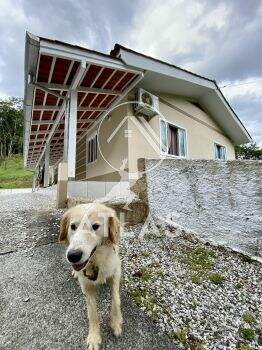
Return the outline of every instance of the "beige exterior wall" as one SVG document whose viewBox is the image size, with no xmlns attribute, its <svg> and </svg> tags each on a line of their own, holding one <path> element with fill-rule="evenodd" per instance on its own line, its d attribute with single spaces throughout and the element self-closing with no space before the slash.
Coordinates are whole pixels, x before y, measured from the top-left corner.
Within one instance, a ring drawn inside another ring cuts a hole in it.
<svg viewBox="0 0 262 350">
<path fill-rule="evenodd" d="M 214 142 L 218 143 L 226 147 L 227 160 L 231 160 L 235 159 L 235 155 L 234 146 L 230 139 L 225 135 L 221 129 L 209 115 L 189 101 L 181 98 L 169 96 L 161 96 L 160 107 L 160 111 L 167 121 L 186 129 L 187 139 L 187 157 L 190 159 L 214 159 Z M 173 108 L 174 107 L 180 108 L 181 112 Z"/>
<path fill-rule="evenodd" d="M 124 130 L 127 129 L 127 121 L 122 125 L 121 129 L 117 132 L 109 143 L 107 141 L 111 135 L 113 130 L 115 130 L 119 124 L 127 114 L 127 109 L 126 105 L 122 105 L 113 111 L 110 117 L 105 119 L 101 126 L 99 133 L 99 141 L 104 158 L 98 148 L 98 157 L 96 161 L 88 165 L 86 160 L 87 144 L 87 140 L 96 133 L 98 132 L 98 127 L 92 131 L 77 144 L 76 157 L 76 179 L 79 180 L 90 179 L 98 181 L 118 181 L 120 177 L 114 168 L 119 169 L 120 166 L 123 159 L 128 157 L 128 140 L 125 136 Z M 112 167 L 103 159 L 105 158 L 114 167 Z"/>
<path fill-rule="evenodd" d="M 169 95 L 161 95 L 159 103 L 160 113 L 166 121 L 171 123 L 186 130 L 187 150 L 187 159 L 214 159 L 214 142 L 218 143 L 226 147 L 227 160 L 231 160 L 235 159 L 234 145 L 210 116 L 192 103 L 183 98 Z M 106 159 L 118 170 L 124 158 L 128 157 L 128 164 L 130 172 L 137 172 L 137 159 L 142 158 L 154 159 L 160 157 L 160 144 L 155 151 L 142 134 L 140 129 L 129 119 L 114 136 L 110 143 L 106 143 L 108 138 L 112 132 L 126 116 L 130 116 L 134 115 L 132 105 L 122 105 L 111 114 L 111 118 L 107 119 L 102 125 L 99 142 L 100 142 Z M 118 172 L 108 165 L 98 151 L 98 160 L 92 164 L 86 164 L 86 138 L 77 145 L 77 161 L 76 178 L 100 181 L 116 181 L 120 178 Z M 155 116 L 149 120 L 149 124 L 159 138 L 160 132 L 160 116 Z M 129 138 L 125 138 L 124 130 L 128 129 L 130 134 Z M 128 96 L 128 100 L 133 100 L 132 94 Z M 87 138 L 94 133 L 93 131 Z"/>
<path fill-rule="evenodd" d="M 209 160 L 214 159 L 214 144 L 215 142 L 226 147 L 226 156 L 227 160 L 231 160 L 235 159 L 234 145 L 221 129 L 209 115 L 201 109 L 185 99 L 180 97 L 165 95 L 161 95 L 159 103 L 160 116 L 155 116 L 149 120 L 149 124 L 158 136 L 160 136 L 160 120 L 161 116 L 168 122 L 186 130 L 186 142 L 187 154 L 186 158 L 191 159 L 205 159 Z M 137 171 L 137 159 L 142 158 L 155 159 L 160 157 L 160 146 L 158 154 L 157 154 L 137 129 L 136 127 L 132 132 L 133 141 L 130 140 L 129 149 L 129 157 L 130 171 L 133 172 Z M 132 107 L 129 107 L 129 114 L 132 115 Z M 133 123 L 129 123 L 131 129 L 134 129 Z"/>
<path fill-rule="evenodd" d="M 143 129 L 141 128 L 138 129 L 136 125 L 132 121 L 132 119 L 129 119 L 128 124 L 128 129 L 131 130 L 131 135 L 129 139 L 128 147 L 129 161 L 129 170 L 131 174 L 137 172 L 137 160 L 140 158 L 156 159 L 159 158 L 159 153 L 160 145 L 158 145 L 157 149 L 154 149 L 149 142 L 144 136 L 142 132 Z M 158 130 L 159 116 L 154 117 L 149 119 L 148 122 L 150 126 L 156 134 L 157 138 L 159 138 L 159 128 Z M 133 111 L 132 106 L 129 106 L 128 111 L 128 115 L 131 116 L 134 114 Z"/>
</svg>

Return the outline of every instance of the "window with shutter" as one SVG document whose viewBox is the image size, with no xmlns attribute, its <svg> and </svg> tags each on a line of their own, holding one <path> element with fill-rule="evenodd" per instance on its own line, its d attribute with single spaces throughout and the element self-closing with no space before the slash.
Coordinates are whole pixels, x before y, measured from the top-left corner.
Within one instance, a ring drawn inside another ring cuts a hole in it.
<svg viewBox="0 0 262 350">
<path fill-rule="evenodd" d="M 160 123 L 161 153 L 164 154 L 171 155 L 179 157 L 186 157 L 186 132 L 185 130 L 167 122 L 163 120 L 162 119 Z"/>
</svg>

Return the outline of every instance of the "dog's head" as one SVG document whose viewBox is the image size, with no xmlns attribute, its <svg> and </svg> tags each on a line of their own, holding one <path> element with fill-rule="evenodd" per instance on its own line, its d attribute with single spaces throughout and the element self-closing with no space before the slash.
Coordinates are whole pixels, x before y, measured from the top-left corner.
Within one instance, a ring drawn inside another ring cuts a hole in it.
<svg viewBox="0 0 262 350">
<path fill-rule="evenodd" d="M 68 246 L 66 253 L 67 260 L 69 261 L 74 269 L 78 271 L 84 269 L 90 258 L 94 253 L 97 247 L 103 243 L 106 240 L 115 244 L 120 240 L 120 223 L 116 215 L 115 211 L 101 204 L 95 203 L 86 204 L 78 205 L 66 211 L 61 220 L 60 225 L 60 229 L 59 242 L 65 242 Z"/>
</svg>

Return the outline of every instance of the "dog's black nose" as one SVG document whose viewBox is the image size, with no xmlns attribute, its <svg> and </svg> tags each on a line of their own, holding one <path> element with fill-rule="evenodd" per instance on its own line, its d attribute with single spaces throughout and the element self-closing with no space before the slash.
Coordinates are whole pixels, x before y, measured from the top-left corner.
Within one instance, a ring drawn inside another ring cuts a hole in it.
<svg viewBox="0 0 262 350">
<path fill-rule="evenodd" d="M 72 250 L 68 251 L 67 255 L 68 261 L 72 263 L 76 263 L 80 261 L 82 256 L 82 251 L 80 250 Z"/>
</svg>

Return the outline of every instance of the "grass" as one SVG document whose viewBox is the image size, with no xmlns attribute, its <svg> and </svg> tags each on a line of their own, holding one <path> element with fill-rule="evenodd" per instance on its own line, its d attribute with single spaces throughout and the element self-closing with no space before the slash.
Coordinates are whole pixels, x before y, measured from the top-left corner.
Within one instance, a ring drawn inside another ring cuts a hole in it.
<svg viewBox="0 0 262 350">
<path fill-rule="evenodd" d="M 142 274 L 141 278 L 143 282 L 148 282 L 150 279 L 152 275 L 151 271 L 149 269 L 143 268 L 141 270 Z"/>
<path fill-rule="evenodd" d="M 187 328 L 180 328 L 182 329 L 178 329 L 169 333 L 169 337 L 178 341 L 183 347 L 184 348 L 192 350 L 205 350 L 205 346 L 204 346 L 203 342 L 197 339 L 192 338 L 188 332 Z"/>
<path fill-rule="evenodd" d="M 132 288 L 134 289 L 129 289 L 128 292 L 129 296 L 132 298 L 136 305 L 145 307 L 147 314 L 153 319 L 155 319 L 156 315 L 156 300 L 148 294 L 146 290 L 142 288 Z"/>
<path fill-rule="evenodd" d="M 184 328 L 180 329 L 179 329 L 175 331 L 173 331 L 170 333 L 169 334 L 170 337 L 178 341 L 179 341 L 179 343 L 185 346 L 187 341 L 187 330 Z"/>
<path fill-rule="evenodd" d="M 200 270 L 198 269 L 204 270 L 208 270 L 212 268 L 214 264 L 214 262 L 213 258 L 215 257 L 214 252 L 208 250 L 200 247 L 196 248 L 186 252 L 185 254 L 184 261 L 192 270 Z"/>
<path fill-rule="evenodd" d="M 9 158 L 0 159 L 0 189 L 23 188 L 27 188 L 32 186 L 32 178 L 33 172 L 23 169 L 23 159 L 22 155 L 17 155 Z"/>
<path fill-rule="evenodd" d="M 206 249 L 201 247 L 197 247 L 193 249 L 185 252 L 185 253 L 182 260 L 188 267 L 191 272 L 191 274 L 192 282 L 196 284 L 200 284 L 203 278 L 206 274 L 209 271 L 213 268 L 215 261 L 216 254 L 211 250 Z"/>
<path fill-rule="evenodd" d="M 196 301 L 197 300 L 193 300 L 191 306 L 192 309 L 195 310 L 196 310 L 198 305 Z"/>
<path fill-rule="evenodd" d="M 193 273 L 191 276 L 192 283 L 197 284 L 201 284 L 202 280 L 202 273 Z"/>
<path fill-rule="evenodd" d="M 253 330 L 255 329 L 249 328 L 240 328 L 240 333 L 243 339 L 248 340 L 246 341 L 251 341 L 255 338 L 256 334 L 257 333 Z"/>
<path fill-rule="evenodd" d="M 241 289 L 243 286 L 243 284 L 239 282 L 236 284 L 236 289 Z"/>
<path fill-rule="evenodd" d="M 236 349 L 239 350 L 250 350 L 250 347 L 249 346 L 238 342 L 236 346 Z"/>
<path fill-rule="evenodd" d="M 250 256 L 246 255 L 243 255 L 242 258 L 244 262 L 251 263 L 253 262 L 253 260 Z"/>
<path fill-rule="evenodd" d="M 199 340 L 190 340 L 189 338 L 189 346 L 190 350 L 204 350 L 206 349 L 203 343 Z"/>
<path fill-rule="evenodd" d="M 138 289 L 130 289 L 128 292 L 131 297 L 134 301 L 136 305 L 140 306 L 141 305 L 143 300 L 146 298 L 147 294 L 145 290 L 140 288 L 141 289 L 136 288 Z"/>
<path fill-rule="evenodd" d="M 143 257 L 149 257 L 150 255 L 150 253 L 146 251 L 142 251 L 141 254 Z"/>
<path fill-rule="evenodd" d="M 254 324 L 258 323 L 257 322 L 257 321 L 254 315 L 248 312 L 247 312 L 242 316 L 244 317 L 242 317 L 245 322 L 251 325 Z"/>
<path fill-rule="evenodd" d="M 213 273 L 209 275 L 209 280 L 216 285 L 218 285 L 222 284 L 225 279 L 224 276 L 220 275 L 222 274 L 217 273 Z"/>
</svg>

